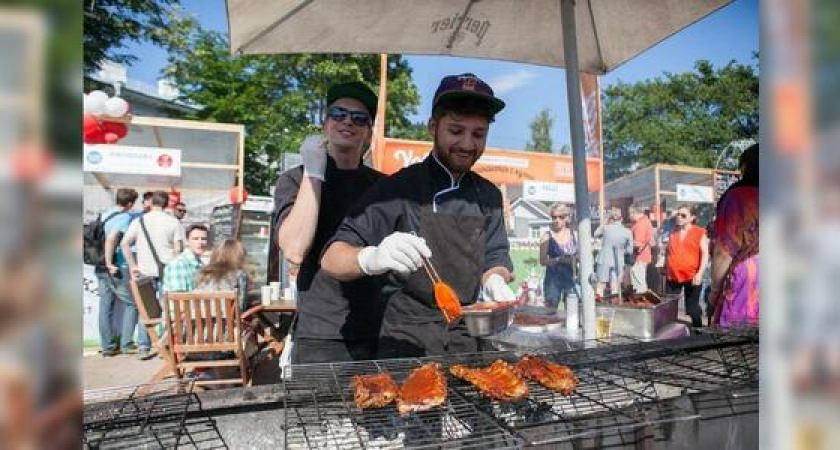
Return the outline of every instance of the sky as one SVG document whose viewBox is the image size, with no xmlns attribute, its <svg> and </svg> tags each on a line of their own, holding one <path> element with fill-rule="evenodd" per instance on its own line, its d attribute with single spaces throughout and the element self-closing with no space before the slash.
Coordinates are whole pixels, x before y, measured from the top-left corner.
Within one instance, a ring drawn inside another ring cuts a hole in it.
<svg viewBox="0 0 840 450">
<path fill-rule="evenodd" d="M 555 120 L 552 136 L 556 149 L 570 141 L 564 69 L 509 62 L 439 56 L 405 56 L 413 70 L 413 78 L 421 97 L 418 114 L 411 118 L 414 122 L 425 122 L 431 111 L 431 98 L 441 78 L 446 75 L 472 72 L 489 83 L 499 97 L 506 101 L 507 107 L 496 117 L 488 139 L 488 146 L 511 149 L 524 149 L 530 133 L 529 124 L 543 108 L 548 108 Z M 758 67 L 753 54 L 759 50 L 759 0 L 736 0 L 730 4 L 667 39 L 607 74 L 601 80 L 602 89 L 619 82 L 632 83 L 662 76 L 664 72 L 678 73 L 692 70 L 696 61 L 702 59 L 710 60 L 717 67 L 721 67 L 733 60 Z M 166 51 L 149 43 L 129 44 L 125 50 L 138 57 L 138 61 L 128 68 L 128 78 L 154 86 L 166 62 Z M 227 33 L 225 0 L 182 0 L 182 7 L 186 12 L 195 16 L 203 27 Z"/>
</svg>

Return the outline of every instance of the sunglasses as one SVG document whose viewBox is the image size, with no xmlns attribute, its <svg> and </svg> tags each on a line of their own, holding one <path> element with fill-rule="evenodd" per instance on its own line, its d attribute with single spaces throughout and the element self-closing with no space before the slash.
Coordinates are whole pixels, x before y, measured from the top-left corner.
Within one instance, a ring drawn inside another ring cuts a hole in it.
<svg viewBox="0 0 840 450">
<path fill-rule="evenodd" d="M 329 118 L 337 122 L 343 122 L 349 115 L 352 123 L 357 126 L 367 126 L 371 125 L 371 117 L 367 112 L 358 110 L 351 110 L 338 106 L 333 106 L 328 109 L 327 114 Z"/>
<path fill-rule="evenodd" d="M 188 211 L 184 209 L 178 209 L 177 212 L 181 213 L 185 213 Z"/>
<path fill-rule="evenodd" d="M 689 217 L 688 214 L 682 213 L 678 213 L 675 215 L 681 218 L 687 218 Z"/>
<path fill-rule="evenodd" d="M 569 216 L 567 215 L 554 215 L 553 214 L 552 219 L 565 219 Z"/>
</svg>

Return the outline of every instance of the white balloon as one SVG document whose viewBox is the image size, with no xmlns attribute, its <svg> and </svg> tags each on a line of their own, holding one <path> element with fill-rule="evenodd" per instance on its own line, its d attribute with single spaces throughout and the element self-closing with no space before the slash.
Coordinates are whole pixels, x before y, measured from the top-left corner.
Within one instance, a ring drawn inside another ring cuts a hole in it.
<svg viewBox="0 0 840 450">
<path fill-rule="evenodd" d="M 125 115 L 128 111 L 129 106 L 127 102 L 123 99 L 119 97 L 112 97 L 105 102 L 104 107 L 104 112 L 106 116 L 113 117 L 121 117 Z"/>
<path fill-rule="evenodd" d="M 105 111 L 105 104 L 109 98 L 107 94 L 102 91 L 96 90 L 89 93 L 85 99 L 84 112 L 96 115 L 102 115 Z"/>
</svg>

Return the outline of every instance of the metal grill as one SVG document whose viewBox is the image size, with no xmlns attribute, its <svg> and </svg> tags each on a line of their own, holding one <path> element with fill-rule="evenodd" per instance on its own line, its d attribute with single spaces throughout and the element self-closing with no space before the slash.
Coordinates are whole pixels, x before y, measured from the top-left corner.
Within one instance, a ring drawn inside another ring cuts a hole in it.
<svg viewBox="0 0 840 450">
<path fill-rule="evenodd" d="M 521 437 L 530 445 L 556 443 L 598 435 L 616 435 L 646 426 L 679 420 L 689 420 L 699 417 L 689 411 L 661 401 L 655 386 L 651 381 L 628 374 L 617 374 L 587 364 L 572 367 L 579 382 L 576 392 L 570 396 L 564 396 L 533 382 L 529 382 L 530 395 L 522 401 L 507 403 L 493 402 L 484 397 L 470 384 L 460 380 L 451 381 L 451 386 L 456 392 L 492 416 L 511 432 Z M 490 364 L 499 355 L 487 355 L 479 354 L 462 361 L 471 366 L 484 366 Z M 542 354 L 540 357 L 563 364 L 568 364 L 562 358 L 566 353 Z M 516 362 L 518 358 L 507 355 L 506 361 Z"/>
<path fill-rule="evenodd" d="M 747 330 L 735 333 L 710 331 L 698 336 L 666 343 L 641 341 L 623 336 L 614 336 L 608 340 L 575 343 L 570 351 L 557 352 L 553 349 L 531 352 L 549 360 L 572 367 L 579 380 L 578 390 L 572 396 L 563 396 L 529 381 L 530 394 L 527 399 L 509 403 L 494 402 L 483 396 L 470 384 L 448 375 L 447 405 L 439 410 L 399 417 L 393 405 L 379 410 L 360 411 L 353 403 L 352 375 L 389 371 L 399 383 L 413 369 L 429 361 L 440 362 L 444 371 L 456 363 L 482 368 L 498 358 L 514 363 L 523 355 L 504 351 L 445 357 L 295 366 L 292 380 L 286 381 L 286 445 L 290 448 L 345 448 L 438 447 L 497 448 L 558 443 L 585 438 L 621 444 L 633 442 L 651 426 L 687 420 L 710 418 L 697 408 L 673 400 L 686 394 L 704 394 L 702 401 L 718 414 L 728 407 L 730 413 L 747 410 L 746 406 L 752 402 L 758 378 L 757 333 Z"/>
<path fill-rule="evenodd" d="M 185 436 L 196 448 L 197 445 L 186 431 L 187 414 L 191 407 L 198 403 L 192 390 L 193 386 L 191 382 L 170 382 L 87 391 L 84 395 L 83 442 L 86 447 L 92 449 L 107 448 L 167 448 L 178 447 Z"/>
<path fill-rule="evenodd" d="M 353 402 L 352 376 L 378 373 L 384 371 L 390 372 L 397 383 L 401 384 L 410 371 L 426 362 L 416 359 L 329 364 L 317 364 L 293 366 L 293 379 L 285 381 L 285 442 L 287 448 L 483 448 L 521 448 L 522 442 L 496 423 L 487 415 L 449 388 L 445 404 L 440 408 L 400 417 L 393 404 L 381 409 L 359 410 Z"/>
</svg>

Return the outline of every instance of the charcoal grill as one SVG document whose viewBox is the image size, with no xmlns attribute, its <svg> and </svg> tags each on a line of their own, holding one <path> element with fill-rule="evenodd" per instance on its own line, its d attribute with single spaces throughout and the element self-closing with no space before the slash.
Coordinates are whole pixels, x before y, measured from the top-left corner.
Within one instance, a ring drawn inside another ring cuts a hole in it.
<svg viewBox="0 0 840 450">
<path fill-rule="evenodd" d="M 486 366 L 498 359 L 515 362 L 523 356 L 522 352 L 502 351 L 439 357 L 301 365 L 294 366 L 293 377 L 278 385 L 230 389 L 193 394 L 191 385 L 175 383 L 85 393 L 85 443 L 88 448 L 252 447 L 257 448 L 519 448 L 537 445 L 599 447 L 631 445 L 663 439 L 675 430 L 694 441 L 704 436 L 716 437 L 732 417 L 744 414 L 744 425 L 751 428 L 757 409 L 758 361 L 758 333 L 754 330 L 695 330 L 696 335 L 664 342 L 646 342 L 622 336 L 613 336 L 607 341 L 572 342 L 568 347 L 536 350 L 528 352 L 572 368 L 580 381 L 576 393 L 565 397 L 529 381 L 530 397 L 514 403 L 493 402 L 480 394 L 473 386 L 448 374 L 450 365 Z M 352 377 L 389 371 L 399 384 L 414 369 L 428 362 L 440 362 L 448 381 L 447 402 L 440 408 L 401 417 L 393 404 L 381 409 L 361 410 L 354 405 Z"/>
<path fill-rule="evenodd" d="M 186 431 L 188 410 L 197 403 L 192 382 L 173 381 L 169 382 L 86 391 L 83 397 L 85 406 L 83 418 L 83 442 L 86 448 L 95 449 L 126 448 L 174 448 L 179 446 L 183 438 L 198 447 Z"/>
<path fill-rule="evenodd" d="M 286 415 L 285 430 L 286 448 L 450 448 L 507 448 L 568 442 L 588 437 L 619 436 L 619 441 L 632 439 L 638 431 L 648 427 L 703 418 L 696 410 L 668 400 L 687 394 L 725 391 L 730 398 L 738 398 L 737 390 L 750 389 L 757 385 L 757 335 L 709 333 L 666 344 L 642 341 L 624 336 L 614 336 L 608 341 L 574 343 L 573 350 L 554 353 L 548 349 L 536 352 L 541 357 L 572 367 L 579 380 L 578 390 L 572 396 L 563 396 L 529 381 L 530 395 L 524 400 L 508 403 L 490 401 L 469 384 L 448 374 L 448 368 L 457 363 L 474 367 L 488 365 L 498 358 L 515 363 L 523 354 L 505 351 L 453 356 L 295 366 L 293 379 L 284 382 Z M 400 417 L 394 405 L 379 409 L 361 411 L 353 402 L 352 376 L 388 371 L 399 384 L 413 368 L 432 361 L 440 363 L 448 379 L 447 403 L 440 409 Z"/>
</svg>

